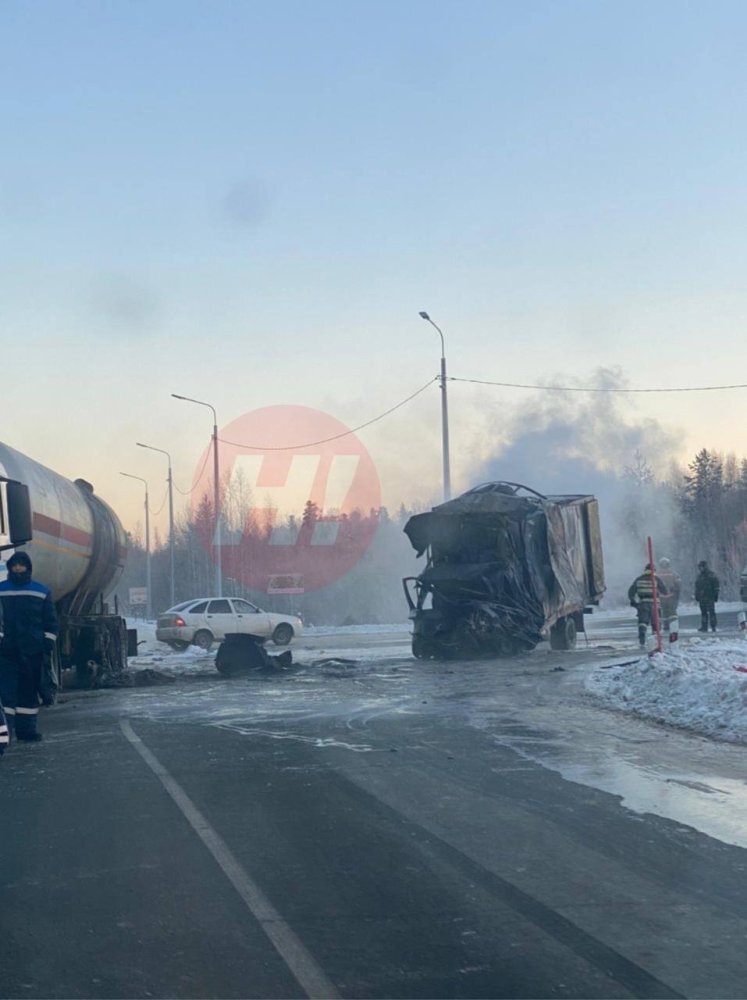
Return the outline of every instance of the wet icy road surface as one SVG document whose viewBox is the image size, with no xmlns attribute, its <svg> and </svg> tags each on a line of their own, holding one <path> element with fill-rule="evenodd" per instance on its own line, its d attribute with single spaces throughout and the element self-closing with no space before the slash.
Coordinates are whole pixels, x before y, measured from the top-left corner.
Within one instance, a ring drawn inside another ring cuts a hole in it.
<svg viewBox="0 0 747 1000">
<path fill-rule="evenodd" d="M 346 996 L 489 997 L 744 996 L 747 968 L 746 751 L 603 711 L 583 693 L 584 673 L 622 655 L 611 628 L 587 652 L 551 653 L 545 648 L 512 661 L 446 665 L 412 661 L 401 636 L 316 637 L 293 649 L 304 664 L 290 674 L 223 680 L 207 657 L 190 659 L 190 673 L 169 686 L 72 695 L 44 717 L 48 740 L 39 747 L 16 747 L 0 773 L 12 809 L 6 824 L 0 879 L 13 930 L 0 944 L 4 996 Z M 349 653 L 357 663 L 312 665 L 313 660 Z"/>
</svg>

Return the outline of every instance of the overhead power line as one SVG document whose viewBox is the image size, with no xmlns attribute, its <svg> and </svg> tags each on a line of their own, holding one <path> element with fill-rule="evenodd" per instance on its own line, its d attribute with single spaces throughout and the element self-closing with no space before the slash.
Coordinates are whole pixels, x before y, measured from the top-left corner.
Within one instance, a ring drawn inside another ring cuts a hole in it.
<svg viewBox="0 0 747 1000">
<path fill-rule="evenodd" d="M 659 387 L 637 388 L 589 386 L 570 386 L 527 384 L 463 378 L 452 376 L 447 376 L 449 381 L 509 388 L 548 391 L 602 393 L 653 393 L 694 392 L 743 389 L 747 388 L 747 384 L 736 384 L 682 387 Z"/>
<path fill-rule="evenodd" d="M 383 419 L 403 406 L 419 395 L 435 382 L 439 381 L 439 375 L 430 379 L 422 387 L 381 414 L 355 427 L 323 439 L 286 446 L 257 445 L 244 442 L 236 442 L 221 438 L 217 439 L 222 443 L 249 450 L 268 451 L 298 450 L 327 443 L 355 433 Z"/>
<path fill-rule="evenodd" d="M 210 447 L 206 451 L 205 458 L 199 473 L 196 478 L 192 487 L 187 490 L 182 490 L 173 482 L 174 489 L 183 496 L 187 496 L 191 495 L 200 483 L 209 457 L 210 457 Z"/>
<path fill-rule="evenodd" d="M 168 488 L 165 492 L 163 499 L 160 505 L 157 510 L 153 510 L 149 503 L 149 509 L 151 516 L 158 516 L 163 509 L 166 503 L 168 496 Z"/>
</svg>

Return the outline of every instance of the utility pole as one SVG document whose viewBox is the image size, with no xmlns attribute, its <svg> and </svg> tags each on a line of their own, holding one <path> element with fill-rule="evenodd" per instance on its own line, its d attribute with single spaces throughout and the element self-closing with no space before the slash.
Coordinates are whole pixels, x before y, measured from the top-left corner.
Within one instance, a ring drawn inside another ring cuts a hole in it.
<svg viewBox="0 0 747 1000">
<path fill-rule="evenodd" d="M 152 618 L 152 592 L 150 540 L 149 525 L 149 501 L 148 482 L 143 478 L 129 473 L 121 472 L 120 474 L 126 477 L 138 480 L 145 484 L 145 498 L 144 502 L 145 518 L 145 539 L 146 561 L 146 620 L 150 621 Z"/>
<path fill-rule="evenodd" d="M 439 333 L 441 340 L 441 351 L 440 380 L 442 400 L 442 453 L 443 475 L 443 492 L 444 500 L 448 502 L 451 498 L 450 463 L 447 391 L 447 381 L 444 336 L 439 326 L 432 320 L 427 312 L 419 311 L 420 317 L 431 324 Z"/>
<path fill-rule="evenodd" d="M 169 516 L 169 538 L 170 560 L 170 608 L 175 604 L 175 553 L 173 495 L 172 463 L 171 456 L 167 451 L 143 443 L 137 442 L 138 446 L 161 453 L 167 456 L 168 462 L 168 474 L 167 478 L 168 490 Z"/>
<path fill-rule="evenodd" d="M 207 407 L 213 412 L 213 428 L 212 441 L 213 445 L 214 489 L 214 510 L 215 524 L 214 539 L 215 571 L 215 593 L 217 597 L 222 597 L 222 549 L 220 499 L 219 456 L 218 428 L 216 410 L 211 404 L 178 394 L 172 393 L 172 397 Z"/>
</svg>

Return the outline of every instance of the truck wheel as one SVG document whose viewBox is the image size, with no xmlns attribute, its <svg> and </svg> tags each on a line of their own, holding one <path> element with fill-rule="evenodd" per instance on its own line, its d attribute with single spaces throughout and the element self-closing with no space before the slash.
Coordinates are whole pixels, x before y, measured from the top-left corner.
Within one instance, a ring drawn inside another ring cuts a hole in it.
<svg viewBox="0 0 747 1000">
<path fill-rule="evenodd" d="M 272 639 L 275 645 L 283 646 L 288 645 L 293 637 L 294 633 L 292 626 L 286 623 L 280 623 L 275 629 L 272 635 Z"/>
<path fill-rule="evenodd" d="M 421 636 L 413 636 L 412 641 L 412 652 L 414 657 L 418 659 L 430 659 L 434 654 L 433 643 Z"/>
<path fill-rule="evenodd" d="M 193 644 L 197 646 L 205 651 L 209 651 L 213 642 L 213 636 L 210 631 L 204 629 L 197 631 L 193 639 Z"/>
<path fill-rule="evenodd" d="M 559 650 L 567 650 L 574 649 L 576 645 L 577 630 L 575 620 L 573 616 L 570 616 L 559 619 L 551 628 L 550 633 L 550 644 L 552 649 Z"/>
</svg>

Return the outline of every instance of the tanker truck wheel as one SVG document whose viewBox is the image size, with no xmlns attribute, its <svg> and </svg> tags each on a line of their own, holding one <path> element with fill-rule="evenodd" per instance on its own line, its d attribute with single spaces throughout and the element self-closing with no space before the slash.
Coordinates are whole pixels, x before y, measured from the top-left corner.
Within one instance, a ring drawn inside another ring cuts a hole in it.
<svg viewBox="0 0 747 1000">
<path fill-rule="evenodd" d="M 208 630 L 202 629 L 197 631 L 192 640 L 193 644 L 205 651 L 209 651 L 213 642 L 213 634 Z"/>
<path fill-rule="evenodd" d="M 552 649 L 559 650 L 570 650 L 575 648 L 576 644 L 577 630 L 575 620 L 573 616 L 569 616 L 560 619 L 551 627 L 550 634 L 550 644 Z"/>
</svg>

